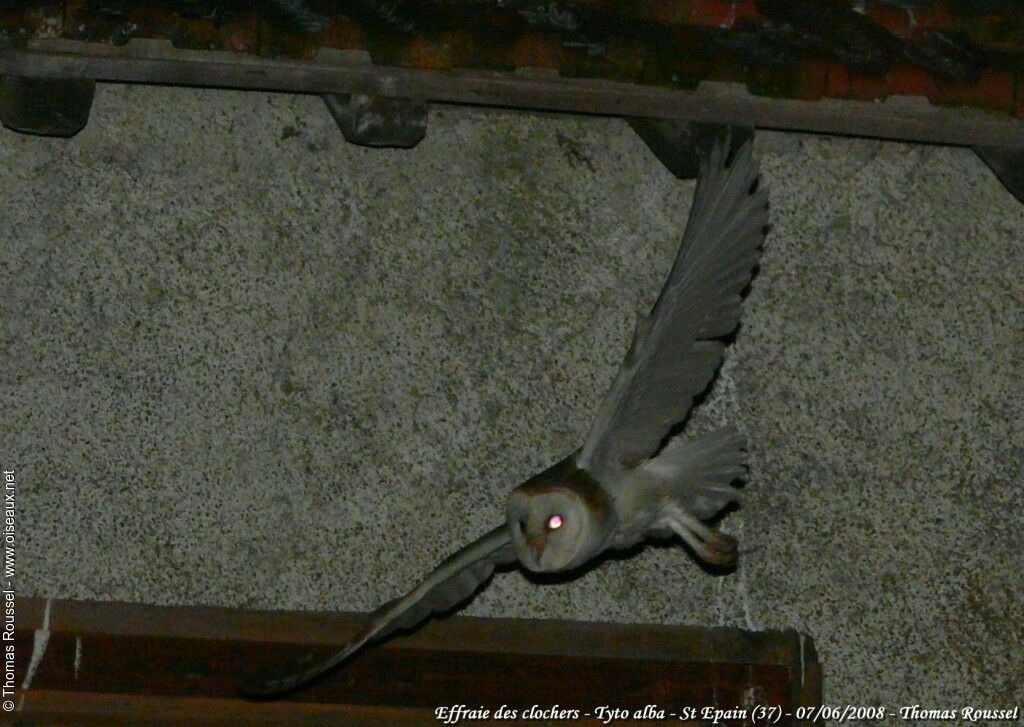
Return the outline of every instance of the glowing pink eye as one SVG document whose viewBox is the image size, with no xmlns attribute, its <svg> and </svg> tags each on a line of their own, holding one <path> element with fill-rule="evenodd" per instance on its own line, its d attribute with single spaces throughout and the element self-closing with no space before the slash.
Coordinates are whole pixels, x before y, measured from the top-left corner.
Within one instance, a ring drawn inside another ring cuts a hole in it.
<svg viewBox="0 0 1024 727">
<path fill-rule="evenodd" d="M 557 529 L 561 527 L 563 523 L 563 519 L 561 515 L 555 514 L 548 519 L 547 526 L 549 530 Z"/>
</svg>

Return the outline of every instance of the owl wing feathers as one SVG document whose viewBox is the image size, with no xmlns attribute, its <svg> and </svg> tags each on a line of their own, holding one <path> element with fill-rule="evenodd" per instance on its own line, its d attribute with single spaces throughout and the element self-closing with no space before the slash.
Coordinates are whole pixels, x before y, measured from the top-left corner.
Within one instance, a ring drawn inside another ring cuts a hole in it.
<svg viewBox="0 0 1024 727">
<path fill-rule="evenodd" d="M 400 630 L 413 628 L 435 615 L 451 610 L 470 598 L 492 575 L 496 566 L 517 561 L 506 524 L 502 524 L 445 559 L 422 581 L 406 595 L 382 605 L 372 614 L 369 625 L 339 650 L 325 659 L 315 660 L 315 654 L 309 654 L 300 662 L 260 677 L 240 690 L 244 696 L 254 698 L 274 697 L 291 691 L 313 680 L 349 658 L 367 644 L 383 640 Z"/>
<path fill-rule="evenodd" d="M 757 263 L 767 224 L 767 192 L 758 186 L 758 171 L 749 140 L 728 163 L 729 142 L 718 142 L 702 162 L 686 229 L 670 275 L 650 314 L 638 324 L 631 347 L 599 409 L 576 462 L 594 475 L 617 472 L 636 466 L 656 452 L 671 428 L 688 414 L 696 397 L 708 386 L 722 360 L 725 344 L 717 339 L 731 333 L 739 323 L 741 296 Z"/>
</svg>

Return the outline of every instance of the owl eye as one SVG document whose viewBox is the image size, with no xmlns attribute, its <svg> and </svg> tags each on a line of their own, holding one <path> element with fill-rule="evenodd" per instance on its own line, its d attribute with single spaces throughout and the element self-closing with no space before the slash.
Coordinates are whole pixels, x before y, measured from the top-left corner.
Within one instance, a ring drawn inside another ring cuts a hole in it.
<svg viewBox="0 0 1024 727">
<path fill-rule="evenodd" d="M 554 514 L 550 516 L 547 522 L 547 528 L 550 530 L 554 530 L 560 528 L 563 524 L 563 517 L 558 514 Z"/>
</svg>

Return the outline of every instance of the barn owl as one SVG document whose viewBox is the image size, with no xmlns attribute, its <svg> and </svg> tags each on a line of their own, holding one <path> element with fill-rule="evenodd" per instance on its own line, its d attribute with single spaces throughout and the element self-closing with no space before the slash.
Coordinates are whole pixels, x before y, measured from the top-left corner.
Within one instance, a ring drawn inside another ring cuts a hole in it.
<svg viewBox="0 0 1024 727">
<path fill-rule="evenodd" d="M 687 226 L 669 277 L 649 315 L 639 321 L 630 347 L 580 449 L 514 489 L 506 502 L 506 521 L 448 557 L 407 594 L 378 608 L 362 632 L 328 659 L 313 659 L 264 676 L 242 690 L 250 697 L 270 697 L 297 689 L 366 647 L 398 631 L 414 628 L 435 614 L 450 611 L 477 593 L 499 565 L 518 565 L 534 572 L 568 571 L 586 565 L 606 550 L 628 548 L 650 537 L 679 536 L 704 562 L 729 566 L 737 557 L 736 540 L 704 523 L 739 497 L 733 484 L 746 473 L 745 439 L 731 427 L 698 438 L 671 431 L 689 413 L 695 398 L 707 388 L 722 361 L 726 338 L 738 326 L 742 292 L 751 278 L 767 228 L 767 191 L 758 185 L 758 172 L 749 141 L 730 158 L 728 139 L 718 141 L 702 161 Z"/>
</svg>

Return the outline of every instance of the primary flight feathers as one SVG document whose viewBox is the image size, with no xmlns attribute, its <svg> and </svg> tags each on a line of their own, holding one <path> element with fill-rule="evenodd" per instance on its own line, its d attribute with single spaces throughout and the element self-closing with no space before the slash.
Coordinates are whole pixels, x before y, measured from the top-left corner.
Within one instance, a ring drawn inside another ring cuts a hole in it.
<svg viewBox="0 0 1024 727">
<path fill-rule="evenodd" d="M 725 166 L 729 145 L 720 142 L 702 164 L 688 222 L 672 271 L 650 314 L 639 324 L 631 346 L 611 388 L 599 408 L 579 456 L 580 466 L 591 471 L 632 466 L 654 454 L 671 427 L 687 416 L 695 397 L 707 387 L 723 358 L 724 344 L 714 339 L 730 334 L 739 323 L 741 292 L 749 282 L 767 226 L 767 192 L 756 188 L 758 178 L 749 142 L 738 151 L 729 167 Z"/>
<path fill-rule="evenodd" d="M 398 631 L 416 626 L 432 616 L 448 611 L 470 598 L 493 573 L 496 565 L 515 562 L 506 524 L 503 524 L 458 551 L 438 565 L 424 580 L 405 596 L 385 604 L 375 611 L 369 625 L 341 649 L 326 659 L 315 662 L 307 655 L 307 663 L 291 664 L 277 674 L 264 674 L 258 681 L 243 688 L 243 695 L 260 698 L 286 693 L 314 679 L 342 662 L 369 642 L 382 640 Z"/>
</svg>

